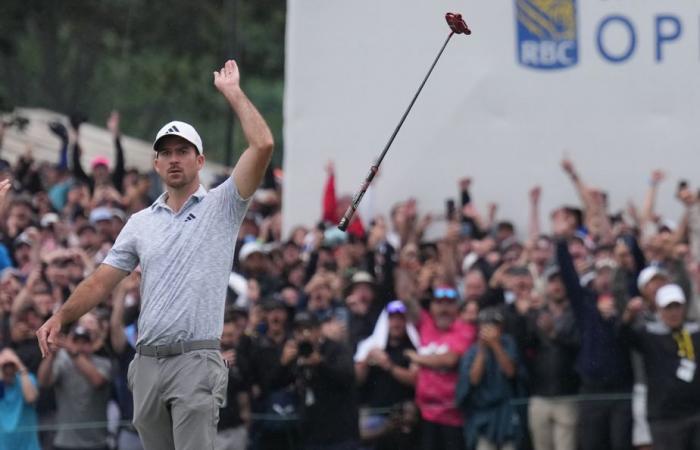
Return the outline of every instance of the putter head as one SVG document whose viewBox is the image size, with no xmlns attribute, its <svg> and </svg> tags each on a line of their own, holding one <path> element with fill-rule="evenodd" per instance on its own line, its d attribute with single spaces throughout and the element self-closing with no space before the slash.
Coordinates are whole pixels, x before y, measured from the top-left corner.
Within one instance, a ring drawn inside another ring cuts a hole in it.
<svg viewBox="0 0 700 450">
<path fill-rule="evenodd" d="M 452 13 L 448 12 L 445 16 L 448 25 L 454 34 L 461 34 L 470 35 L 471 31 L 466 23 L 463 19 L 461 14 L 457 13 Z"/>
</svg>

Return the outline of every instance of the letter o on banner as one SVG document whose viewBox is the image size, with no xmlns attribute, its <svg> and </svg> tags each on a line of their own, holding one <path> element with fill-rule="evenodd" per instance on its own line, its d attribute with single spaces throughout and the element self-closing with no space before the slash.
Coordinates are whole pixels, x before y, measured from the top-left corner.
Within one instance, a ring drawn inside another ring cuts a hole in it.
<svg viewBox="0 0 700 450">
<path fill-rule="evenodd" d="M 602 20 L 597 29 L 597 47 L 600 54 L 607 60 L 613 63 L 620 63 L 624 62 L 632 56 L 636 48 L 636 34 L 634 26 L 628 19 L 623 16 L 617 15 L 611 15 Z M 615 23 L 619 23 L 627 30 L 628 38 L 628 44 L 626 50 L 618 54 L 613 54 L 606 48 L 603 36 L 606 28 L 610 25 Z"/>
</svg>

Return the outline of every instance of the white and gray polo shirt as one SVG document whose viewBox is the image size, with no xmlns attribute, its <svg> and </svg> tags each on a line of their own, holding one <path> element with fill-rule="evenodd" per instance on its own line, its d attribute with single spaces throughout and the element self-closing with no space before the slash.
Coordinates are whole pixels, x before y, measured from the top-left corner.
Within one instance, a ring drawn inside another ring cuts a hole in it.
<svg viewBox="0 0 700 450">
<path fill-rule="evenodd" d="M 179 212 L 175 213 L 166 203 L 167 193 L 163 194 L 149 207 L 131 216 L 103 263 L 128 272 L 133 271 L 139 263 L 142 271 L 141 290 L 141 310 L 138 323 L 139 333 L 138 344 L 159 345 L 192 340 L 218 340 L 222 333 L 227 282 L 232 268 L 236 238 L 249 203 L 241 197 L 233 180 L 230 176 L 225 182 L 208 192 L 202 186 L 188 199 Z"/>
</svg>

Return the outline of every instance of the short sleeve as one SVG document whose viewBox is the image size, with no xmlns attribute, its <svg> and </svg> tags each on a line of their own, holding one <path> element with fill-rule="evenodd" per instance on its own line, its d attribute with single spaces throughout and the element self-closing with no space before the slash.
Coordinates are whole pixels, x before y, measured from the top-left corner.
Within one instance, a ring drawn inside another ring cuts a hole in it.
<svg viewBox="0 0 700 450">
<path fill-rule="evenodd" d="M 52 377 L 54 384 L 60 384 L 62 375 L 64 373 L 66 368 L 66 364 L 68 361 L 68 356 L 64 350 L 59 350 L 55 357 L 52 367 Z"/>
<path fill-rule="evenodd" d="M 109 359 L 97 356 L 93 356 L 92 361 L 94 365 L 97 370 L 107 381 L 111 381 L 112 376 L 111 363 Z"/>
<path fill-rule="evenodd" d="M 250 202 L 250 198 L 244 199 L 240 194 L 233 178 L 229 176 L 225 181 L 218 186 L 210 190 L 207 194 L 214 197 L 225 212 L 234 225 L 240 224 L 244 218 Z"/>
<path fill-rule="evenodd" d="M 102 263 L 130 273 L 135 269 L 139 262 L 137 251 L 137 235 L 132 218 L 127 222 L 117 238 L 114 244 L 105 258 Z"/>
<path fill-rule="evenodd" d="M 448 343 L 450 351 L 461 356 L 467 350 L 469 349 L 474 342 L 476 337 L 476 329 L 473 325 L 462 322 L 461 319 L 457 319 L 455 326 L 455 331 L 450 335 Z"/>
</svg>

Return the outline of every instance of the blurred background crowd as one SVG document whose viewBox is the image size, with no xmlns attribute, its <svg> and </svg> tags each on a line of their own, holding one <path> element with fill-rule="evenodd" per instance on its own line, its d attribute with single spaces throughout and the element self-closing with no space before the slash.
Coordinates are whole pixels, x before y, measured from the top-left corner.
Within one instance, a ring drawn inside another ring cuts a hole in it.
<svg viewBox="0 0 700 450">
<path fill-rule="evenodd" d="M 644 202 L 620 212 L 608 209 L 605 187 L 590 186 L 571 160 L 563 159 L 560 168 L 577 189 L 581 203 L 540 212 L 540 188 L 520 194 L 531 218 L 527 229 L 518 229 L 492 204 L 484 205 L 470 193 L 479 176 L 455 180 L 454 198 L 446 200 L 444 215 L 424 214 L 436 205 L 419 205 L 411 197 L 392 206 L 390 216 L 356 217 L 346 234 L 334 227 L 350 199 L 335 192 L 335 166 L 327 164 L 325 189 L 317 195 L 324 212 L 317 223 L 299 225 L 283 235 L 280 208 L 283 178 L 272 168 L 254 196 L 240 231 L 230 276 L 221 352 L 229 366 L 228 405 L 220 411 L 218 446 L 223 449 L 352 449 L 626 449 L 635 448 L 700 449 L 700 378 L 696 370 L 696 349 L 700 349 L 699 311 L 700 201 L 686 181 L 679 182 L 675 198 L 657 198 L 657 187 L 666 180 L 662 171 L 652 170 L 648 180 L 636 180 Z M 141 445 L 131 424 L 132 401 L 126 370 L 135 352 L 140 302 L 138 270 L 123 281 L 107 301 L 66 329 L 61 351 L 42 360 L 34 333 L 105 256 L 130 215 L 150 205 L 161 192 L 152 175 L 131 168 L 122 151 L 118 113 L 106 121 L 114 142 L 114 157 L 81 158 L 80 117 L 48 125 L 60 143 L 54 161 L 36 161 L 29 149 L 12 164 L 0 159 L 0 179 L 11 182 L 0 201 L 0 449 L 138 449 Z M 655 214 L 656 201 L 680 202 L 686 210 L 681 218 L 664 218 Z M 444 225 L 444 235 L 429 238 L 426 230 L 438 221 Z"/>
</svg>

